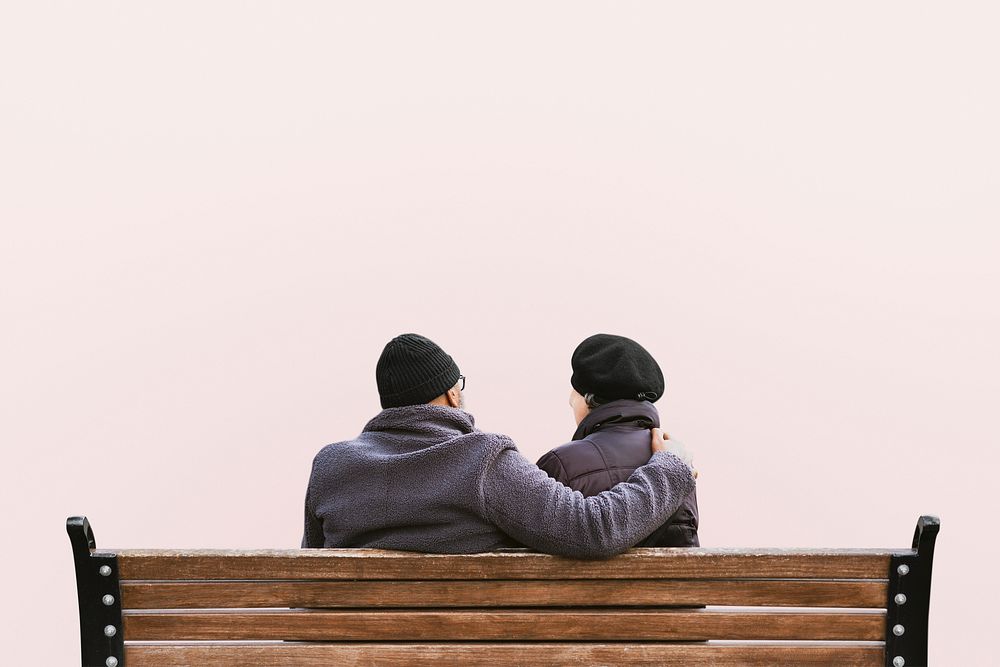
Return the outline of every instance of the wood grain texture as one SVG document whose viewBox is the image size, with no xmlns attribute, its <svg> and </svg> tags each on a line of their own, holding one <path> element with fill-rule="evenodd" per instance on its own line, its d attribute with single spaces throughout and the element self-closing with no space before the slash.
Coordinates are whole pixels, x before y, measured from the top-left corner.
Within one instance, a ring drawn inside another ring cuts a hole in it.
<svg viewBox="0 0 1000 667">
<path fill-rule="evenodd" d="M 335 549 L 254 551 L 184 551 L 166 550 L 144 551 L 128 550 L 118 552 L 121 580 L 136 580 L 290 579 L 363 580 L 614 579 L 720 579 L 734 578 L 887 579 L 891 552 L 882 550 L 795 550 L 679 549 L 636 549 L 606 561 L 584 561 L 528 552 L 461 555 L 440 555 L 390 551 Z"/>
<path fill-rule="evenodd" d="M 817 640 L 882 641 L 885 628 L 885 612 L 837 611 L 812 612 L 687 610 L 635 610 L 631 609 L 573 610 L 434 611 L 307 611 L 205 612 L 127 612 L 123 619 L 125 640 L 249 640 L 426 641 L 659 641 L 731 639 L 736 640 Z"/>
<path fill-rule="evenodd" d="M 887 600 L 888 583 L 875 581 L 813 581 L 767 580 L 743 581 L 680 580 L 621 580 L 421 581 L 218 582 L 198 583 L 174 582 L 125 582 L 121 588 L 124 609 L 171 609 L 293 607 L 416 607 L 644 606 L 665 605 L 705 605 L 827 607 L 884 607 Z"/>
<path fill-rule="evenodd" d="M 126 646 L 126 663 L 131 667 L 232 667 L 248 665 L 259 667 L 325 667 L 332 666 L 372 667 L 407 665 L 412 667 L 489 666 L 558 667 L 568 665 L 632 665 L 640 667 L 772 667 L 776 665 L 858 667 L 881 667 L 884 663 L 884 648 L 880 645 L 783 645 L 641 644 L 631 643 L 609 644 L 315 644 L 248 646 L 216 645 L 181 646 L 157 645 L 152 646 L 130 645 Z"/>
</svg>

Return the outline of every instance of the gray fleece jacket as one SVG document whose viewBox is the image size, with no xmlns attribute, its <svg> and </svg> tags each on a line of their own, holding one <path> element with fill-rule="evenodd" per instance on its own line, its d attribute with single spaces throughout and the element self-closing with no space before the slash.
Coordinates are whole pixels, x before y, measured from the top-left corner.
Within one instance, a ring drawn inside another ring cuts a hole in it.
<svg viewBox="0 0 1000 667">
<path fill-rule="evenodd" d="M 427 405 L 385 409 L 367 424 L 357 439 L 328 445 L 315 456 L 306 496 L 303 547 L 343 547 L 397 549 L 437 553 L 473 553 L 523 545 L 545 552 L 581 558 L 604 558 L 620 553 L 642 540 L 671 516 L 695 485 L 690 468 L 673 454 L 657 453 L 624 482 L 589 499 L 558 482 L 521 455 L 510 437 L 476 430 L 473 416 L 459 409 Z"/>
</svg>

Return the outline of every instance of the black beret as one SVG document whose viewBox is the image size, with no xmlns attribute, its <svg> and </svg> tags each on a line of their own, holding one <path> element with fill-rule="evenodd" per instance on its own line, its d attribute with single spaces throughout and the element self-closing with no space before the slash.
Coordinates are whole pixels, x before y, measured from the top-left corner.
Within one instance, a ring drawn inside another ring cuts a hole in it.
<svg viewBox="0 0 1000 667">
<path fill-rule="evenodd" d="M 570 383 L 576 391 L 583 395 L 590 393 L 606 401 L 624 399 L 656 401 L 663 396 L 665 385 L 663 374 L 655 359 L 638 343 L 626 337 L 607 334 L 597 334 L 587 338 L 577 347 L 572 356 L 573 375 Z"/>
</svg>

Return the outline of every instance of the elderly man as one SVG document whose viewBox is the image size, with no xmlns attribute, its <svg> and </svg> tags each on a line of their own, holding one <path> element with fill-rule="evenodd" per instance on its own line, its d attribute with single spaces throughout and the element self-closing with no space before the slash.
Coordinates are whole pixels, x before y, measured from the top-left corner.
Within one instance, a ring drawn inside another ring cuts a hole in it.
<svg viewBox="0 0 1000 667">
<path fill-rule="evenodd" d="M 382 408 L 356 439 L 327 445 L 315 456 L 306 496 L 303 547 L 366 547 L 441 553 L 474 553 L 521 545 L 550 553 L 582 558 L 608 558 L 640 542 L 669 518 L 695 486 L 694 476 L 685 452 L 655 429 L 652 433 L 652 457 L 623 482 L 602 493 L 587 498 L 556 481 L 523 456 L 508 436 L 476 430 L 473 417 L 463 410 L 464 379 L 453 359 L 431 340 L 415 334 L 403 334 L 386 344 L 375 370 Z"/>
</svg>

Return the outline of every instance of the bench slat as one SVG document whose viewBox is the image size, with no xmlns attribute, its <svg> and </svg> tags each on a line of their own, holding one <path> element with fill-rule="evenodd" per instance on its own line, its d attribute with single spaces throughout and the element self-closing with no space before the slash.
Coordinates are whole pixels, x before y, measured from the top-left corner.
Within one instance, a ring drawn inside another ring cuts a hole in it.
<svg viewBox="0 0 1000 667">
<path fill-rule="evenodd" d="M 885 607 L 889 583 L 876 581 L 810 581 L 772 580 L 742 581 L 669 580 L 551 580 L 547 581 L 440 581 L 210 582 L 206 583 L 166 582 L 149 583 L 125 582 L 122 586 L 122 602 L 125 609 L 173 609 L 263 607 L 487 607 L 705 605 L 825 607 Z"/>
<path fill-rule="evenodd" d="M 838 611 L 814 612 L 687 610 L 613 610 L 397 611 L 318 611 L 196 612 L 127 612 L 123 619 L 125 640 L 283 640 L 416 641 L 497 640 L 576 641 L 627 640 L 631 641 L 736 639 L 741 640 L 825 640 L 876 641 L 884 638 L 885 612 Z"/>
<path fill-rule="evenodd" d="M 210 551 L 117 551 L 122 580 L 192 580 L 237 579 L 267 580 L 308 579 L 399 580 L 422 579 L 719 579 L 736 578 L 887 579 L 891 552 L 871 550 L 754 551 L 697 549 L 636 549 L 608 561 L 580 561 L 527 552 L 460 555 L 435 555 L 369 550 L 288 550 L 248 552 Z"/>
<path fill-rule="evenodd" d="M 565 644 L 544 643 L 536 644 L 314 644 L 251 646 L 215 645 L 180 646 L 174 645 L 129 645 L 126 649 L 127 664 L 131 667 L 231 667 L 251 664 L 257 667 L 324 667 L 331 665 L 406 665 L 416 667 L 519 665 L 525 667 L 561 667 L 568 664 L 634 665 L 640 667 L 683 667 L 688 666 L 741 667 L 772 667 L 776 665 L 859 667 L 881 667 L 884 663 L 884 648 L 879 645 L 756 645 L 670 644 Z"/>
</svg>

